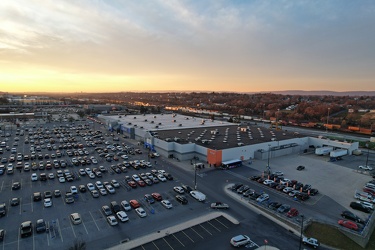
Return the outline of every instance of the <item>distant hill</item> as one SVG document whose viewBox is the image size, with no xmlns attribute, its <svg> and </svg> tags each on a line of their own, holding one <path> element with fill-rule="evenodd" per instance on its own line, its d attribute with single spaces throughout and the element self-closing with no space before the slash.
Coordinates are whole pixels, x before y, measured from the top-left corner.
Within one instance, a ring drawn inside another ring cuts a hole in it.
<svg viewBox="0 0 375 250">
<path fill-rule="evenodd" d="M 323 90 L 319 91 L 313 91 L 293 90 L 286 90 L 284 91 L 269 91 L 272 93 L 286 95 L 322 95 L 341 96 L 375 96 L 375 91 L 346 91 L 344 92 L 328 91 Z"/>
</svg>

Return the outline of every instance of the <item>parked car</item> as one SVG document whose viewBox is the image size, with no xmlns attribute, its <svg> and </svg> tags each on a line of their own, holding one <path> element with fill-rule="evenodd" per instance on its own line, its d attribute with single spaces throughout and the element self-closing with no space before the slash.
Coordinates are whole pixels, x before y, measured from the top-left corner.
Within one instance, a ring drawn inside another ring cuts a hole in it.
<svg viewBox="0 0 375 250">
<path fill-rule="evenodd" d="M 355 222 L 350 221 L 346 220 L 340 220 L 339 219 L 338 224 L 349 229 L 351 229 L 357 231 L 359 227 L 358 226 Z"/>
<path fill-rule="evenodd" d="M 197 191 L 192 191 L 191 190 L 190 195 L 197 200 L 203 202 L 201 201 L 205 201 L 206 197 L 206 195 L 201 192 Z"/>
<path fill-rule="evenodd" d="M 249 236 L 245 235 L 238 235 L 236 236 L 232 238 L 231 237 L 230 243 L 232 246 L 237 247 L 243 246 L 249 244 L 251 241 Z"/>
<path fill-rule="evenodd" d="M 175 197 L 177 201 L 181 203 L 181 204 L 185 204 L 184 205 L 188 203 L 188 200 L 182 195 L 176 195 Z"/>
<path fill-rule="evenodd" d="M 256 201 L 260 203 L 265 201 L 269 200 L 269 195 L 266 193 L 264 193 L 260 195 L 256 200 Z"/>
<path fill-rule="evenodd" d="M 125 222 L 129 220 L 128 216 L 127 215 L 124 211 L 120 211 L 116 213 L 117 218 L 122 222 Z"/>
<path fill-rule="evenodd" d="M 170 209 L 173 207 L 169 200 L 162 200 L 161 203 L 165 208 Z"/>
<path fill-rule="evenodd" d="M 287 217 L 291 217 L 289 218 L 295 217 L 299 215 L 299 211 L 295 208 L 292 208 L 288 211 L 287 216 Z"/>
<path fill-rule="evenodd" d="M 344 211 L 341 213 L 341 217 L 345 218 L 343 219 L 348 219 L 354 221 L 358 223 L 362 223 L 364 222 L 361 218 L 349 211 Z"/>
<path fill-rule="evenodd" d="M 215 203 L 211 203 L 210 207 L 214 209 L 228 209 L 229 207 L 229 205 L 225 203 L 221 202 L 213 202 Z"/>
<path fill-rule="evenodd" d="M 270 204 L 269 202 L 268 208 L 273 209 L 271 210 L 275 210 L 279 208 L 282 204 L 278 202 L 271 202 Z"/>
<path fill-rule="evenodd" d="M 161 201 L 162 200 L 162 196 L 158 193 L 152 193 L 151 196 L 157 201 Z"/>
<path fill-rule="evenodd" d="M 173 187 L 173 190 L 180 194 L 183 194 L 185 192 L 183 188 L 180 186 L 177 186 Z"/>
<path fill-rule="evenodd" d="M 367 207 L 360 203 L 356 202 L 351 202 L 350 205 L 350 207 L 356 210 L 358 210 L 366 213 L 370 213 L 371 211 L 371 209 Z"/>
<path fill-rule="evenodd" d="M 277 210 L 277 212 L 281 213 L 285 213 L 289 211 L 290 209 L 290 205 L 286 204 L 284 204 L 280 206 Z"/>
<path fill-rule="evenodd" d="M 155 201 L 153 197 L 149 194 L 146 194 L 144 197 L 145 201 L 149 203 L 149 204 L 153 204 Z"/>
<path fill-rule="evenodd" d="M 71 222 L 75 225 L 81 224 L 82 222 L 82 221 L 81 217 L 79 213 L 72 213 L 70 216 L 70 218 Z"/>
<path fill-rule="evenodd" d="M 41 233 L 46 231 L 46 224 L 44 220 L 42 219 L 38 219 L 35 226 L 35 229 L 37 233 Z"/>
<path fill-rule="evenodd" d="M 16 197 L 17 198 L 12 198 L 10 202 L 10 205 L 13 206 L 18 206 L 20 203 L 20 198 Z"/>
<path fill-rule="evenodd" d="M 122 202 L 120 203 L 124 210 L 126 211 L 130 211 L 131 209 L 131 207 L 129 203 L 125 200 L 122 200 L 124 201 L 120 201 Z"/>
<path fill-rule="evenodd" d="M 147 215 L 147 213 L 145 211 L 142 207 L 139 207 L 135 209 L 136 213 L 142 218 L 146 217 Z"/>
<path fill-rule="evenodd" d="M 102 206 L 102 210 L 105 216 L 113 215 L 112 214 L 112 212 L 110 208 L 108 207 L 110 206 L 104 205 Z"/>
<path fill-rule="evenodd" d="M 306 169 L 304 168 L 306 167 L 301 165 L 296 168 L 299 172 L 300 171 Z"/>
<path fill-rule="evenodd" d="M 109 225 L 114 226 L 118 224 L 118 222 L 116 218 L 114 217 L 116 216 L 111 215 L 106 217 L 107 219 L 107 223 L 108 221 Z"/>
<path fill-rule="evenodd" d="M 140 205 L 137 200 L 130 200 L 129 202 L 132 208 L 135 208 L 133 209 L 140 207 Z"/>
<path fill-rule="evenodd" d="M 21 222 L 20 230 L 20 234 L 21 238 L 27 237 L 32 235 L 33 231 L 33 230 L 32 222 L 30 221 L 26 221 L 22 223 Z"/>
</svg>

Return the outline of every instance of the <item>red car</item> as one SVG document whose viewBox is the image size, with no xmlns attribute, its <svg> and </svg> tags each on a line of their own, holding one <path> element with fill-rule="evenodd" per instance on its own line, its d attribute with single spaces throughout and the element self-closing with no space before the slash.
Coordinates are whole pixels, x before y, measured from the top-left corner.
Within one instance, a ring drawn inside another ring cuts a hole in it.
<svg viewBox="0 0 375 250">
<path fill-rule="evenodd" d="M 295 217 L 299 215 L 299 211 L 295 208 L 291 208 L 287 214 L 287 217 L 291 217 L 289 218 L 294 217 Z"/>
<path fill-rule="evenodd" d="M 134 188 L 138 187 L 137 186 L 136 182 L 132 181 L 129 181 L 127 182 L 130 187 Z"/>
<path fill-rule="evenodd" d="M 158 193 L 153 193 L 151 194 L 154 199 L 158 201 L 161 201 L 162 200 L 162 196 Z"/>
<path fill-rule="evenodd" d="M 344 220 L 340 220 L 339 219 L 338 224 L 347 228 L 350 229 L 357 231 L 358 229 L 358 225 L 355 223 L 351 221 Z"/>
<path fill-rule="evenodd" d="M 146 186 L 145 182 L 141 180 L 140 180 L 137 182 L 139 186 L 144 187 Z"/>
<path fill-rule="evenodd" d="M 129 202 L 131 206 L 131 207 L 135 209 L 135 208 L 139 208 L 140 206 L 140 205 L 137 200 L 130 200 Z"/>
</svg>

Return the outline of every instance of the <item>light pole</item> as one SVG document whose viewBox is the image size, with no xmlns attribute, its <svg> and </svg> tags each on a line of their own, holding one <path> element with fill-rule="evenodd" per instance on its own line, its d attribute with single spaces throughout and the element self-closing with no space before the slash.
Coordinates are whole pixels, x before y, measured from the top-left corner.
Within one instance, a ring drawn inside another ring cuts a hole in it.
<svg viewBox="0 0 375 250">
<path fill-rule="evenodd" d="M 328 133 L 328 126 L 329 118 L 329 114 L 330 108 L 328 108 L 327 118 L 326 129 L 326 133 Z"/>
<path fill-rule="evenodd" d="M 270 146 L 272 145 L 268 144 L 268 153 L 267 168 L 267 172 L 269 176 L 270 173 Z"/>
<path fill-rule="evenodd" d="M 303 229 L 304 215 L 301 215 L 301 228 L 300 237 L 299 250 L 301 250 L 302 245 L 303 233 Z"/>
<path fill-rule="evenodd" d="M 368 164 L 369 152 L 369 142 L 366 143 L 367 150 L 367 154 L 365 167 L 367 168 Z"/>
</svg>

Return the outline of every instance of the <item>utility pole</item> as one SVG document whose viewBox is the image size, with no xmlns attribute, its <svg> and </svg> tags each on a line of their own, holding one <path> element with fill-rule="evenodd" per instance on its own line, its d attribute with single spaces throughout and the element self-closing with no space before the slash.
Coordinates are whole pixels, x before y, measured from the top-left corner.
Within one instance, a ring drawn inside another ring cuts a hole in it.
<svg viewBox="0 0 375 250">
<path fill-rule="evenodd" d="M 369 154 L 369 142 L 366 143 L 367 150 L 367 154 L 365 167 L 367 168 L 368 164 Z"/>
<path fill-rule="evenodd" d="M 326 129 L 326 133 L 328 133 L 328 128 L 329 118 L 329 114 L 330 108 L 328 108 L 327 118 Z"/>
</svg>

